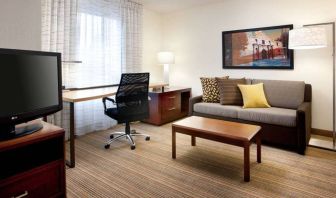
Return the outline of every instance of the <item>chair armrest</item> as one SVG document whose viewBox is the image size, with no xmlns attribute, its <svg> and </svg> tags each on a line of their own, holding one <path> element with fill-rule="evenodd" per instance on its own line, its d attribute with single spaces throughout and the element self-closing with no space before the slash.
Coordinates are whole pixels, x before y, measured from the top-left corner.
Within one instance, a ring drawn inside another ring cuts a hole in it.
<svg viewBox="0 0 336 198">
<path fill-rule="evenodd" d="M 106 111 L 107 110 L 106 105 L 106 101 L 110 101 L 111 102 L 114 104 L 115 104 L 115 100 L 107 97 L 103 97 L 105 98 L 102 98 L 102 100 L 104 107 L 104 111 Z"/>
<path fill-rule="evenodd" d="M 198 96 L 196 96 L 189 99 L 189 116 L 192 116 L 193 112 L 193 108 L 195 103 L 203 102 L 202 101 L 202 95 Z"/>
<path fill-rule="evenodd" d="M 297 112 L 297 117 L 298 137 L 298 150 L 300 154 L 304 154 L 304 151 L 309 142 L 311 133 L 311 102 L 304 102 L 298 107 Z"/>
</svg>

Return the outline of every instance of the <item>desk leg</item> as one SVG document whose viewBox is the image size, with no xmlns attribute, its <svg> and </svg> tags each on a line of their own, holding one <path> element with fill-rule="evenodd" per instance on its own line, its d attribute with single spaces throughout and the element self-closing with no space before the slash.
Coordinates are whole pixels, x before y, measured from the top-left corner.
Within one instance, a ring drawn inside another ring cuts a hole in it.
<svg viewBox="0 0 336 198">
<path fill-rule="evenodd" d="M 48 116 L 45 116 L 41 119 L 45 122 L 48 122 L 47 117 Z"/>
<path fill-rule="evenodd" d="M 74 168 L 75 166 L 75 128 L 74 111 L 74 103 L 72 102 L 70 102 L 70 161 L 66 160 L 66 166 L 67 164 L 70 168 Z"/>
</svg>

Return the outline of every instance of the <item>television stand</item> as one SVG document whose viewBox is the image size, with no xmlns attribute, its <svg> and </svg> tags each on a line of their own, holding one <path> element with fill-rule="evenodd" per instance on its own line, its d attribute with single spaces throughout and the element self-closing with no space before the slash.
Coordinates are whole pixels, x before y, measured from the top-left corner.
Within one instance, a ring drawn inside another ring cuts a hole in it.
<svg viewBox="0 0 336 198">
<path fill-rule="evenodd" d="M 43 128 L 43 125 L 41 121 L 37 120 L 33 121 L 17 125 L 9 125 L 2 127 L 1 125 L 0 129 L 1 133 L 0 134 L 0 141 L 12 139 L 20 137 L 26 135 L 31 134 Z"/>
<path fill-rule="evenodd" d="M 0 157 L 1 161 L 0 182 L 0 197 L 27 197 L 51 197 L 56 198 L 66 197 L 65 172 L 64 147 L 64 130 L 51 124 L 42 122 L 43 128 L 35 133 L 22 137 L 0 142 Z"/>
</svg>

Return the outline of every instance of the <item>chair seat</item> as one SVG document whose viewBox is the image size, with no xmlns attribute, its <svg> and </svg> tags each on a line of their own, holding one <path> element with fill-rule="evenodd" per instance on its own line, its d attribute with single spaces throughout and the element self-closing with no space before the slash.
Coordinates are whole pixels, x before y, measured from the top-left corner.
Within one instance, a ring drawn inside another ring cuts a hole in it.
<svg viewBox="0 0 336 198">
<path fill-rule="evenodd" d="M 119 124 L 120 123 L 121 123 L 137 121 L 145 119 L 149 117 L 149 115 L 148 111 L 142 111 L 142 109 L 141 108 L 136 109 L 132 109 L 132 114 L 127 115 L 127 114 L 120 113 L 117 108 L 107 108 L 105 112 L 105 114 L 113 119 L 117 120 Z M 126 108 L 121 109 L 125 111 Z"/>
</svg>

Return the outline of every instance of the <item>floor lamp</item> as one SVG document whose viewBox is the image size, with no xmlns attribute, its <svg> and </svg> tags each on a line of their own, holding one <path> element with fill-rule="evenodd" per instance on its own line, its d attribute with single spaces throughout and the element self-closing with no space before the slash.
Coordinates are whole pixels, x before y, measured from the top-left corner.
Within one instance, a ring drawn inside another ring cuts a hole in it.
<svg viewBox="0 0 336 198">
<path fill-rule="evenodd" d="M 327 47 L 327 41 L 326 32 L 325 28 L 320 26 L 332 25 L 332 37 L 333 37 L 332 41 L 333 51 L 332 55 L 333 59 L 333 115 L 333 146 L 332 150 L 336 151 L 335 138 L 336 140 L 335 121 L 335 22 L 330 22 L 328 23 L 323 23 L 304 25 L 303 28 L 294 29 L 289 31 L 289 48 L 292 49 L 313 49 Z M 317 147 L 324 148 L 326 147 L 319 146 Z"/>
</svg>

